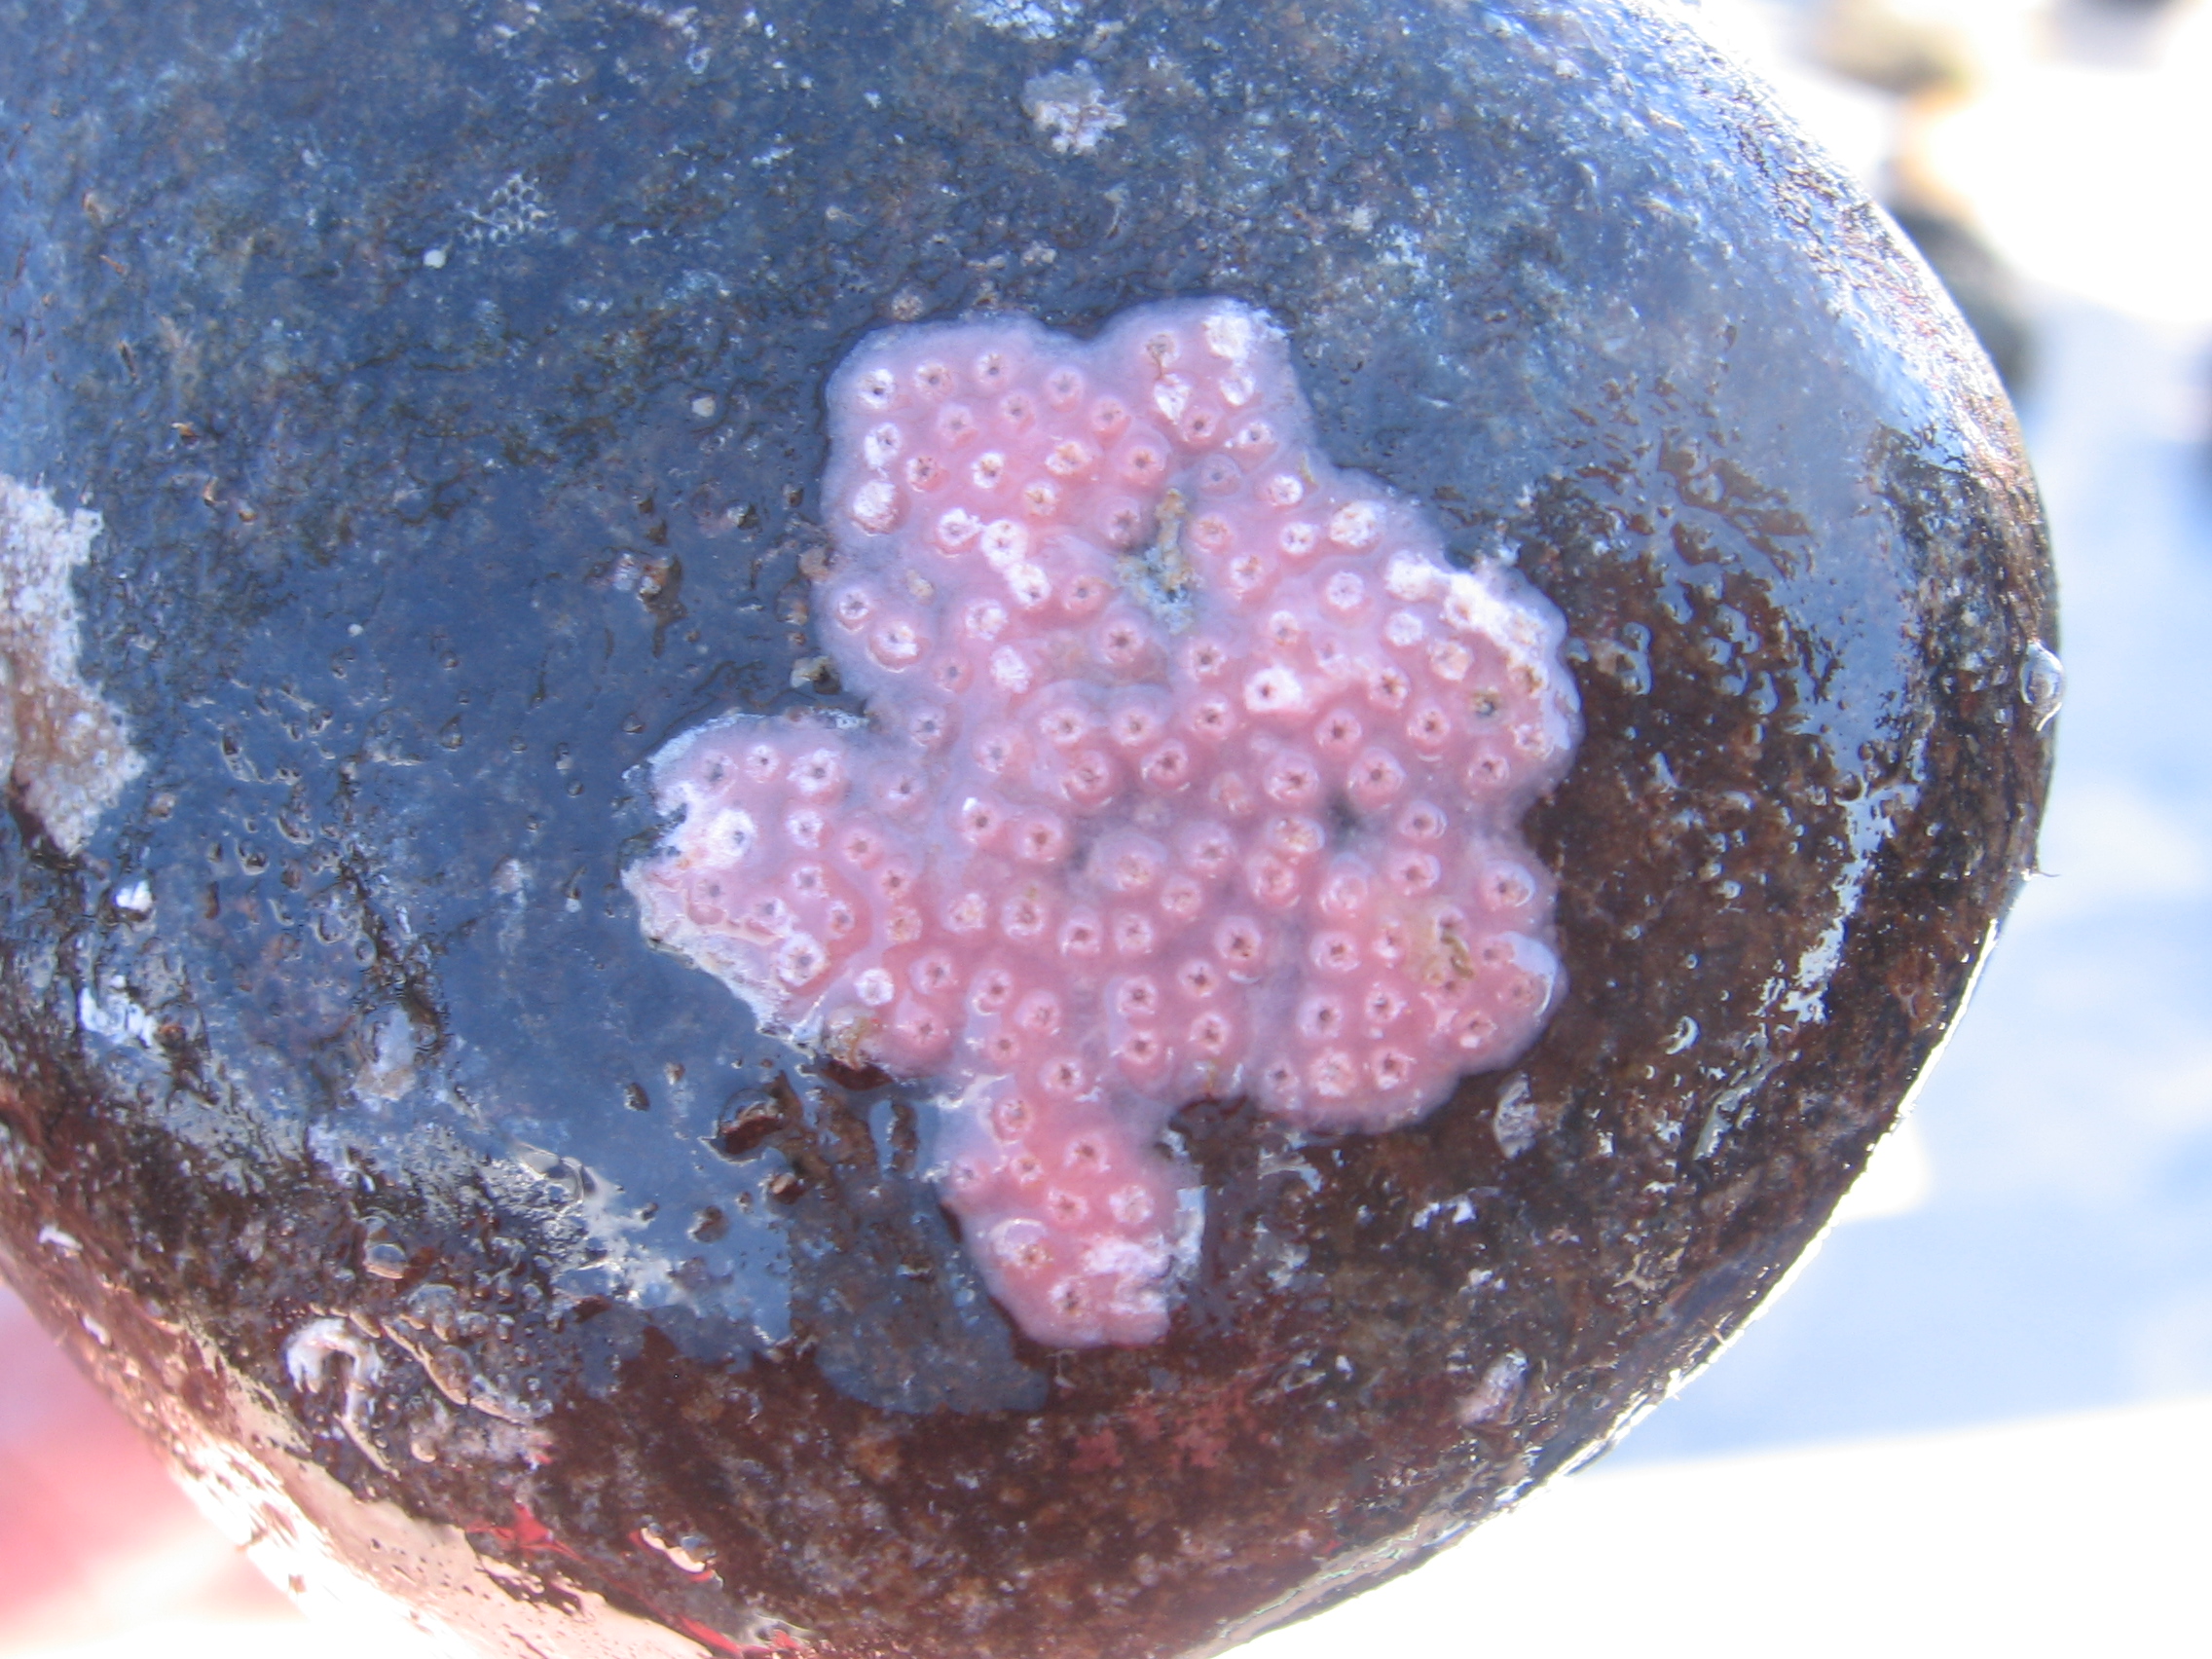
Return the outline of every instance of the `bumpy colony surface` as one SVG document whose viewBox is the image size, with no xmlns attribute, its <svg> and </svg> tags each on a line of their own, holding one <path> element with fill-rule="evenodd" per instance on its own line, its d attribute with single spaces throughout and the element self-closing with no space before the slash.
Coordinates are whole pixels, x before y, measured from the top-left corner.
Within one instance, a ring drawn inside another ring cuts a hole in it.
<svg viewBox="0 0 2212 1659">
<path fill-rule="evenodd" d="M 1565 769 L 1577 728 L 1556 612 L 1503 570 L 1454 571 L 1415 510 L 1318 454 L 1283 337 L 1261 313 L 1213 300 L 1139 308 L 1087 345 L 1019 319 L 886 331 L 864 342 L 831 382 L 828 497 L 839 552 L 819 598 L 822 633 L 846 683 L 868 697 L 869 726 L 736 718 L 683 736 L 655 758 L 658 799 L 682 821 L 632 879 L 648 934 L 728 983 L 768 1026 L 940 1088 L 940 1187 L 993 1292 L 1031 1338 L 1059 1346 L 1156 1341 L 1194 1249 L 1198 1194 L 1159 1141 L 1172 1112 L 1195 1098 L 1251 1093 L 1267 1111 L 1317 1130 L 1386 1130 L 1439 1104 L 1460 1074 L 1504 1064 L 1535 1035 L 1557 991 L 1549 875 L 1515 836 L 1519 811 Z"/>
</svg>

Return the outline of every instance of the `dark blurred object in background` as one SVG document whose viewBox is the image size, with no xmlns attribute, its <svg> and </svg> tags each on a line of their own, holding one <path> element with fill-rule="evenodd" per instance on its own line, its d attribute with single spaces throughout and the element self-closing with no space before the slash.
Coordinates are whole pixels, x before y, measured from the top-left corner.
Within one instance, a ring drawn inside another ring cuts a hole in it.
<svg viewBox="0 0 2212 1659">
<path fill-rule="evenodd" d="M 2148 68 L 2155 62 L 2168 20 L 2183 8 L 2173 0 L 2057 0 L 2049 7 L 2048 23 L 2054 47 L 2070 60 L 2113 68 Z"/>
<path fill-rule="evenodd" d="M 1971 211 L 1926 164 L 1921 140 L 1930 126 L 1976 94 L 1984 82 L 1984 66 L 1974 38 L 1941 10 L 1897 4 L 1897 0 L 1815 0 L 1801 18 L 1800 45 L 1808 60 L 1828 72 L 1898 99 L 1895 140 L 1878 195 L 1937 276 L 1984 348 L 2009 391 L 2019 396 L 2033 376 L 2034 343 L 2028 313 L 2011 272 L 1974 225 Z"/>
<path fill-rule="evenodd" d="M 1836 75 L 1904 99 L 1952 98 L 1967 94 L 1978 80 L 1975 50 L 1968 34 L 1945 18 L 1885 0 L 1815 0 L 1803 21 L 1802 47 L 1809 60 Z"/>
</svg>

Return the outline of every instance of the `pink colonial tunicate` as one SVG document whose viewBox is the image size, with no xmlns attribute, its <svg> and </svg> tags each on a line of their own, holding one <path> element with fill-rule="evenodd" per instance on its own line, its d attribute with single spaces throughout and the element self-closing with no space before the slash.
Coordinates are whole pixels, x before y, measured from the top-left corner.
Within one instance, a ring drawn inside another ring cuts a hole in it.
<svg viewBox="0 0 2212 1659">
<path fill-rule="evenodd" d="M 939 1186 L 991 1289 L 1027 1336 L 1060 1346 L 1157 1341 L 1196 1248 L 1199 1194 L 1160 1142 L 1172 1113 L 1193 1099 L 1251 1094 L 1269 1114 L 1313 1130 L 1387 1130 L 1439 1105 L 1462 1074 L 1506 1064 L 1535 1037 L 1561 986 L 1551 937 L 1552 876 L 1517 836 L 1518 816 L 1567 765 L 1578 724 L 1557 611 L 1505 569 L 1447 565 L 1436 533 L 1411 505 L 1320 454 L 1281 332 L 1262 313 L 1227 300 L 1143 306 L 1084 344 L 1022 317 L 887 330 L 864 340 L 831 380 L 826 498 L 838 549 L 819 597 L 820 631 L 846 685 L 866 695 L 869 722 L 732 718 L 678 738 L 653 762 L 659 804 L 682 819 L 629 879 L 648 935 L 728 984 L 767 1028 L 939 1089 Z"/>
</svg>

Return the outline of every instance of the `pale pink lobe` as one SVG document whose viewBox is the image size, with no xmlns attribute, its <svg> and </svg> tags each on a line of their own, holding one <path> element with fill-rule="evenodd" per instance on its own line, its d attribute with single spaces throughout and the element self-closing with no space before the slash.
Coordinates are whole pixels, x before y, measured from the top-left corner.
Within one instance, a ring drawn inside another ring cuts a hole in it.
<svg viewBox="0 0 2212 1659">
<path fill-rule="evenodd" d="M 866 339 L 833 377 L 824 505 L 838 552 L 818 598 L 823 645 L 870 709 L 870 727 L 734 717 L 678 738 L 653 762 L 658 802 L 681 821 L 629 878 L 648 935 L 724 980 L 767 1027 L 939 1088 L 939 1186 L 992 1291 L 1028 1337 L 1054 1346 L 1151 1343 L 1161 1336 L 1195 1252 L 1199 1194 L 1159 1144 L 1169 1116 L 1192 1099 L 1250 1093 L 1270 1112 L 1313 1130 L 1384 1130 L 1441 1104 L 1460 1075 L 1506 1065 L 1532 1041 L 1559 995 L 1550 873 L 1518 837 L 1519 814 L 1567 768 L 1579 725 L 1556 610 L 1507 571 L 1453 568 L 1431 524 L 1408 502 L 1320 455 L 1281 332 L 1250 308 L 1211 299 L 1138 307 L 1086 344 L 1018 318 L 888 330 Z"/>
</svg>

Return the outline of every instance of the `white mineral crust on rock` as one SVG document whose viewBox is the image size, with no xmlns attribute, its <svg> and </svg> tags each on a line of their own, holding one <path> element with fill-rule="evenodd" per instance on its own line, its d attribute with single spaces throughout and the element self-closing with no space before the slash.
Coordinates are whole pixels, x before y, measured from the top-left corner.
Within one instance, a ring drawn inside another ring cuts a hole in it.
<svg viewBox="0 0 2212 1659">
<path fill-rule="evenodd" d="M 83 678 L 79 669 L 80 620 L 70 573 L 86 561 L 102 526 L 98 513 L 82 509 L 65 512 L 46 491 L 0 474 L 0 771 L 59 847 L 73 855 L 83 851 L 98 820 L 144 764 L 129 744 L 121 717 Z"/>
</svg>

